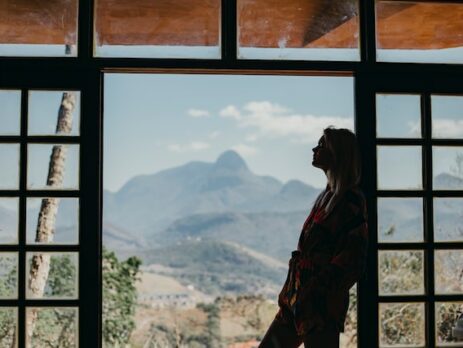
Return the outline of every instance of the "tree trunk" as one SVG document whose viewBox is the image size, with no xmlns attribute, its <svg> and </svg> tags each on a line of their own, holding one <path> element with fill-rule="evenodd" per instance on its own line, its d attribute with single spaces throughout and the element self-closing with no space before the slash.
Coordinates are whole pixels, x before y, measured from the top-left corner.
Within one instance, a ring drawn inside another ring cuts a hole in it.
<svg viewBox="0 0 463 348">
<path fill-rule="evenodd" d="M 56 217 L 58 210 L 59 198 L 44 198 L 42 201 L 38 219 L 35 242 L 40 243 L 49 243 L 53 241 L 55 230 Z M 42 298 L 49 272 L 50 266 L 50 254 L 38 254 L 33 255 L 31 262 L 28 283 L 30 298 Z M 67 145 L 55 145 L 52 150 L 49 166 L 47 181 L 47 186 L 54 187 L 60 187 L 63 182 L 67 149 Z M 75 106 L 76 98 L 74 92 L 64 92 L 58 114 L 58 118 L 56 130 L 56 135 L 63 135 L 70 134 L 72 129 L 72 116 Z M 37 311 L 33 309 L 28 312 L 26 323 L 26 347 L 32 348 L 32 337 L 37 317 Z"/>
</svg>

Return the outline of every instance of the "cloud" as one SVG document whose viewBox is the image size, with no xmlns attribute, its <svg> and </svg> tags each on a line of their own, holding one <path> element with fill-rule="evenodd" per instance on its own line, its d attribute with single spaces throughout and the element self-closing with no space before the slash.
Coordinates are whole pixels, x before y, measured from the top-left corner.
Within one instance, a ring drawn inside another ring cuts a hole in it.
<svg viewBox="0 0 463 348">
<path fill-rule="evenodd" d="M 250 146 L 245 144 L 238 144 L 231 147 L 231 148 L 243 156 L 252 156 L 258 153 L 258 149 L 255 147 Z"/>
<path fill-rule="evenodd" d="M 435 119 L 433 123 L 433 135 L 435 136 L 453 138 L 463 138 L 463 120 L 443 119 Z"/>
<path fill-rule="evenodd" d="M 210 144 L 205 142 L 197 141 L 190 142 L 192 143 L 182 145 L 180 144 L 172 144 L 168 145 L 168 150 L 179 153 L 195 151 L 200 151 L 206 149 L 210 147 Z"/>
<path fill-rule="evenodd" d="M 218 137 L 221 133 L 220 131 L 215 131 L 211 132 L 208 136 L 210 139 L 214 139 Z"/>
<path fill-rule="evenodd" d="M 294 113 L 289 109 L 277 104 L 266 101 L 253 101 L 244 105 L 242 113 L 236 106 L 230 105 L 221 111 L 221 116 L 234 118 L 237 122 L 238 126 L 244 128 L 253 128 L 255 133 L 248 137 L 248 141 L 254 141 L 260 137 L 290 137 L 292 142 L 305 143 L 311 143 L 316 142 L 321 135 L 324 128 L 331 125 L 336 127 L 353 129 L 353 118 L 348 117 L 330 116 L 321 116 L 309 114 L 300 114 Z"/>
<path fill-rule="evenodd" d="M 209 111 L 205 110 L 197 109 L 192 108 L 187 111 L 187 114 L 191 117 L 196 118 L 200 118 L 209 117 L 210 115 Z"/>
<path fill-rule="evenodd" d="M 254 142 L 258 139 L 258 135 L 256 134 L 248 134 L 245 139 L 248 142 Z"/>
<path fill-rule="evenodd" d="M 227 118 L 231 118 L 236 120 L 240 120 L 242 117 L 240 112 L 237 107 L 233 105 L 229 105 L 220 111 L 219 114 L 222 117 Z"/>
</svg>

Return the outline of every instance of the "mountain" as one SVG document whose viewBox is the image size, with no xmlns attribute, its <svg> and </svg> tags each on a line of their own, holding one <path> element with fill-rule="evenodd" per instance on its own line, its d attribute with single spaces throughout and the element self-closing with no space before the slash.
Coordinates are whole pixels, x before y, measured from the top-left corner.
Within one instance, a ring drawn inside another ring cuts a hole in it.
<svg viewBox="0 0 463 348">
<path fill-rule="evenodd" d="M 18 240 L 18 218 L 16 213 L 4 207 L 0 207 L 0 244 L 9 244 Z"/>
<path fill-rule="evenodd" d="M 237 243 L 285 262 L 287 261 L 291 253 L 296 248 L 299 233 L 307 215 L 307 211 L 296 211 L 294 212 L 277 212 L 247 213 L 233 212 L 200 214 L 192 215 L 177 219 L 167 228 L 158 235 L 151 237 L 164 246 L 180 242 L 205 238 Z"/>
<path fill-rule="evenodd" d="M 283 263 L 234 243 L 208 239 L 199 239 L 181 242 L 161 249 L 144 251 L 140 256 L 144 258 L 147 264 L 163 266 L 165 274 L 173 277 L 183 284 L 193 284 L 195 288 L 205 293 L 220 295 L 246 293 L 260 294 L 273 297 L 283 283 L 286 272 L 287 264 Z"/>
<path fill-rule="evenodd" d="M 261 176 L 253 174 L 249 169 L 245 162 L 235 151 L 230 150 L 221 154 L 214 163 L 210 163 L 194 161 L 178 167 L 167 169 L 151 175 L 145 175 L 134 177 L 116 193 L 104 191 L 104 220 L 120 228 L 125 229 L 138 236 L 153 236 L 168 228 L 171 223 L 177 219 L 187 216 L 198 214 L 238 212 L 286 212 L 304 209 L 308 209 L 316 196 L 318 190 L 299 181 L 293 180 L 284 185 L 278 180 L 269 176 Z"/>
<path fill-rule="evenodd" d="M 446 173 L 441 173 L 434 177 L 433 184 L 433 189 L 452 190 L 463 190 L 463 179 L 459 177 Z"/>
</svg>

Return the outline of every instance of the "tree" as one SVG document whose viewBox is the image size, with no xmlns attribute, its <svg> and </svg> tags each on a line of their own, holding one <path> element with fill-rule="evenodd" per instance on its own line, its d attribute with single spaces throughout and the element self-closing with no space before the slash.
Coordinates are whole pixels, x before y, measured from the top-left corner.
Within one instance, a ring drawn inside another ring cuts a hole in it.
<svg viewBox="0 0 463 348">
<path fill-rule="evenodd" d="M 134 316 L 137 297 L 137 293 L 135 284 L 141 263 L 140 259 L 136 257 L 131 257 L 123 262 L 119 261 L 114 252 L 111 252 L 103 247 L 103 262 L 102 266 L 103 270 L 103 335 L 104 347 L 121 347 L 129 341 L 132 332 L 135 327 Z"/>
<path fill-rule="evenodd" d="M 56 219 L 59 203 L 59 198 L 44 198 L 42 201 L 38 219 L 35 241 L 39 243 L 50 243 L 54 237 Z M 50 254 L 40 253 L 36 253 L 31 261 L 28 283 L 29 293 L 32 298 L 42 298 L 43 296 L 50 268 Z M 67 145 L 54 145 L 49 164 L 49 170 L 47 180 L 47 186 L 52 187 L 60 187 L 63 182 L 67 149 Z M 71 92 L 63 93 L 61 104 L 58 113 L 58 118 L 56 130 L 56 134 L 70 134 L 72 129 L 72 117 L 76 100 L 75 93 Z M 32 346 L 32 340 L 34 328 L 37 318 L 37 310 L 34 309 L 30 311 L 26 321 L 26 346 Z"/>
</svg>

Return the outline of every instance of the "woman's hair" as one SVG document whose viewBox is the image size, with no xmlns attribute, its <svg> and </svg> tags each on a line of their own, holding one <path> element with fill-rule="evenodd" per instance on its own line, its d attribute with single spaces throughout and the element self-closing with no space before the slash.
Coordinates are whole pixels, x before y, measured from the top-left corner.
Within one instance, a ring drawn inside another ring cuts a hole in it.
<svg viewBox="0 0 463 348">
<path fill-rule="evenodd" d="M 330 199 L 325 208 L 326 214 L 331 211 L 342 196 L 345 191 L 358 186 L 361 176 L 361 163 L 360 154 L 356 137 L 354 133 L 348 129 L 342 128 L 337 129 L 331 126 L 323 130 L 326 146 L 330 150 L 333 159 L 332 168 L 328 169 L 326 173 L 330 190 L 333 194 Z M 321 195 L 317 201 L 321 200 Z"/>
</svg>

